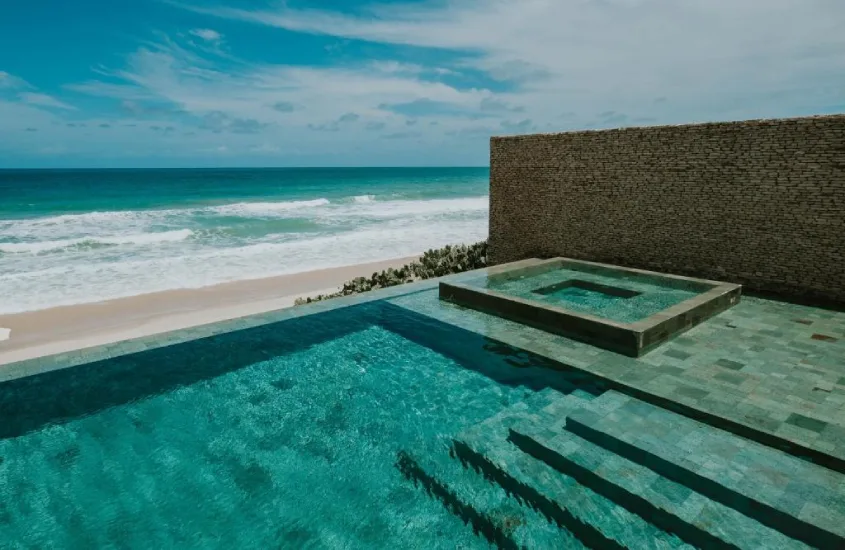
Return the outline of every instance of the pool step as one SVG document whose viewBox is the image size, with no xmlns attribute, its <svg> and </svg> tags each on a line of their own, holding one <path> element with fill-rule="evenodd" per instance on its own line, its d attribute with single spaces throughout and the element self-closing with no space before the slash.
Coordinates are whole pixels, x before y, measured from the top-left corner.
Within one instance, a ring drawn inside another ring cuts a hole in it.
<svg viewBox="0 0 845 550">
<path fill-rule="evenodd" d="M 642 517 L 663 531 L 674 533 L 689 544 L 701 548 L 733 548 L 769 550 L 807 548 L 805 545 L 761 524 L 733 509 L 723 505 L 661 476 L 657 473 L 567 431 L 546 429 L 533 423 L 517 423 L 510 428 L 509 441 L 522 451 L 626 509 Z"/>
<path fill-rule="evenodd" d="M 506 435 L 507 431 L 502 429 L 520 421 L 534 419 L 539 421 L 544 409 L 557 402 L 562 398 L 580 399 L 580 401 L 570 401 L 579 405 L 584 404 L 594 397 L 586 392 L 574 392 L 570 394 L 563 394 L 552 388 L 546 388 L 540 391 L 532 393 L 527 397 L 503 409 L 496 414 L 470 427 L 467 431 L 493 431 Z"/>
<path fill-rule="evenodd" d="M 565 429 L 598 447 L 658 474 L 667 480 L 689 488 L 713 501 L 737 511 L 796 540 L 818 548 L 845 548 L 845 476 L 790 455 L 614 391 L 609 391 L 567 416 Z M 565 448 L 568 442 L 551 440 Z"/>
<path fill-rule="evenodd" d="M 588 548 L 615 549 L 631 548 L 636 549 L 665 549 L 690 547 L 678 537 L 665 532 L 568 476 L 562 474 L 547 464 L 525 453 L 507 441 L 510 426 L 526 423 L 532 425 L 561 428 L 567 414 L 587 405 L 590 401 L 578 395 L 543 392 L 544 396 L 539 396 L 527 407 L 513 407 L 459 434 L 454 440 L 453 453 L 467 468 L 477 471 L 494 484 L 499 486 L 525 507 L 534 509 L 552 523 L 570 532 Z"/>
<path fill-rule="evenodd" d="M 441 503 L 453 514 L 473 529 L 475 534 L 498 548 L 571 548 L 575 550 L 583 547 L 572 535 L 549 524 L 542 515 L 533 510 L 520 506 L 500 487 L 487 483 L 476 472 L 464 468 L 444 451 L 443 456 L 415 456 L 403 451 L 397 456 L 397 466 L 404 476 Z"/>
<path fill-rule="evenodd" d="M 552 525 L 539 513 L 516 503 L 505 490 L 484 480 L 476 471 L 465 468 L 445 451 L 442 456 L 419 456 L 403 451 L 398 454 L 396 466 L 404 476 L 439 501 L 452 513 L 471 527 L 477 536 L 500 548 L 508 548 L 515 544 L 520 548 L 571 548 L 575 550 L 583 546 L 574 537 Z M 510 424 L 524 418 L 535 418 L 536 413 L 557 399 L 561 394 L 553 389 L 545 388 L 521 400 L 479 423 L 475 427 Z M 583 392 L 577 392 L 588 400 L 594 396 Z"/>
</svg>

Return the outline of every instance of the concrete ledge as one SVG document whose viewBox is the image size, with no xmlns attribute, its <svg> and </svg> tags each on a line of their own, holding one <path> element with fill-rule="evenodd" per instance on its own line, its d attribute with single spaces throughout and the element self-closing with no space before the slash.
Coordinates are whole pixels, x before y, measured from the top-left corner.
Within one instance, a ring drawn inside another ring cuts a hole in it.
<svg viewBox="0 0 845 550">
<path fill-rule="evenodd" d="M 653 280 L 664 286 L 700 291 L 698 295 L 633 323 L 618 322 L 539 301 L 530 300 L 474 285 L 469 281 L 440 281 L 439 296 L 443 300 L 505 318 L 632 357 L 638 357 L 658 347 L 673 337 L 697 325 L 737 303 L 741 295 L 741 285 L 665 274 L 643 270 L 563 258 L 555 258 L 548 260 L 539 260 L 528 265 L 517 263 L 497 266 L 497 271 L 486 276 L 488 282 L 501 282 L 540 274 L 558 269 L 573 268 L 586 272 L 613 277 L 635 276 Z"/>
</svg>

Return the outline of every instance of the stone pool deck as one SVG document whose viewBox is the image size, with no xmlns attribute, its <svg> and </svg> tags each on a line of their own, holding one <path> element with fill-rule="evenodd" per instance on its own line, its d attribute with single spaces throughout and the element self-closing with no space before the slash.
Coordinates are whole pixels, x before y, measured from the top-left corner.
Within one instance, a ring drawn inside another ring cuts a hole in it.
<svg viewBox="0 0 845 550">
<path fill-rule="evenodd" d="M 745 296 L 735 306 L 640 358 L 631 358 L 522 325 L 437 300 L 436 290 L 392 298 L 392 303 L 553 360 L 558 363 L 593 374 L 607 381 L 610 387 L 768 445 L 778 448 L 838 471 L 845 472 L 845 313 Z"/>
</svg>

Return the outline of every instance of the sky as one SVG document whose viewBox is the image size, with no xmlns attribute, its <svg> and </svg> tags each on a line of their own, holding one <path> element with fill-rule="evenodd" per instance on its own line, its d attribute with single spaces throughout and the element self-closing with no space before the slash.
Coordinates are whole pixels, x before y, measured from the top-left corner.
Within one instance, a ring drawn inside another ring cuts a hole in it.
<svg viewBox="0 0 845 550">
<path fill-rule="evenodd" d="M 845 112 L 845 0 L 434 0 L 363 2 L 356 0 L 3 0 L 0 9 L 0 168 L 24 167 L 391 166 L 486 166 L 489 162 L 489 137 L 500 135 L 838 113 Z"/>
</svg>

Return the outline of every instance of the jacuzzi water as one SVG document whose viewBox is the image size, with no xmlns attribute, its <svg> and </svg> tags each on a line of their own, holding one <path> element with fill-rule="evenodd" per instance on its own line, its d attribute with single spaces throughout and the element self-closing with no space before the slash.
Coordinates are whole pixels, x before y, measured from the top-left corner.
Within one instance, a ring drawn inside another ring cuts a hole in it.
<svg viewBox="0 0 845 550">
<path fill-rule="evenodd" d="M 636 322 L 698 295 L 701 291 L 691 286 L 686 287 L 662 281 L 656 277 L 631 276 L 621 272 L 602 274 L 572 269 L 556 269 L 548 272 L 515 279 L 483 278 L 475 284 L 512 296 L 569 309 L 579 313 L 584 313 L 623 323 Z M 623 297 L 598 291 L 571 286 L 546 294 L 537 291 L 569 281 L 582 281 L 628 291 L 636 296 Z"/>
</svg>

